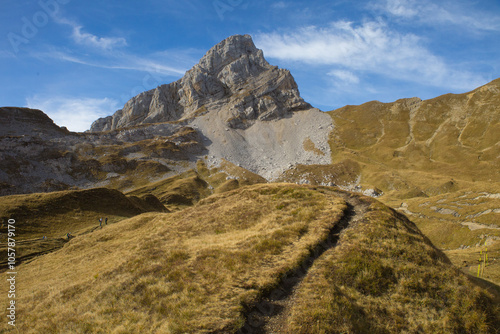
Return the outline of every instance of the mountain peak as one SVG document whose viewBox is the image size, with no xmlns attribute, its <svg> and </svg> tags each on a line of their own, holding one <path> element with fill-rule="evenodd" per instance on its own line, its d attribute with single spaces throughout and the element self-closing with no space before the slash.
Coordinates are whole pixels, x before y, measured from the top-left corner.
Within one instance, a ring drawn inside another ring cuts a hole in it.
<svg viewBox="0 0 500 334">
<path fill-rule="evenodd" d="M 262 50 L 256 48 L 250 35 L 233 35 L 222 41 L 213 47 L 203 56 L 198 64 L 198 66 L 210 72 L 218 72 L 223 67 L 242 57 L 250 57 L 254 60 L 263 65 L 265 64 L 269 65 L 264 59 Z"/>
<path fill-rule="evenodd" d="M 255 119 L 268 120 L 284 117 L 285 113 L 312 108 L 300 96 L 297 85 L 289 71 L 270 65 L 264 58 L 263 51 L 256 48 L 250 35 L 235 35 L 225 39 L 210 49 L 193 68 L 177 81 L 140 94 L 128 101 L 123 109 L 119 110 L 112 116 L 95 121 L 91 128 L 91 132 L 96 132 L 128 127 L 138 125 L 191 119 L 207 112 L 216 112 L 227 121 L 229 127 L 247 128 Z"/>
</svg>

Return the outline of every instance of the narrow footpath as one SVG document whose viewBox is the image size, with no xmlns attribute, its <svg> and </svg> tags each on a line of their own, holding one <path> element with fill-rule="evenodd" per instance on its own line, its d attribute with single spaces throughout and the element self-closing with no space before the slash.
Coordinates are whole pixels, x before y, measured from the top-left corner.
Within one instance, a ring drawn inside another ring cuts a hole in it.
<svg viewBox="0 0 500 334">
<path fill-rule="evenodd" d="M 301 283 L 314 263 L 323 253 L 332 248 L 336 247 L 340 235 L 343 230 L 352 226 L 362 219 L 370 203 L 362 198 L 362 196 L 341 191 L 336 191 L 332 193 L 342 198 L 346 201 L 347 207 L 342 218 L 332 229 L 327 239 L 316 246 L 309 257 L 297 268 L 280 281 L 279 286 L 266 295 L 262 300 L 245 314 L 246 321 L 244 325 L 238 332 L 238 334 L 271 334 L 286 333 L 286 321 L 290 313 L 296 293 L 299 289 Z"/>
</svg>

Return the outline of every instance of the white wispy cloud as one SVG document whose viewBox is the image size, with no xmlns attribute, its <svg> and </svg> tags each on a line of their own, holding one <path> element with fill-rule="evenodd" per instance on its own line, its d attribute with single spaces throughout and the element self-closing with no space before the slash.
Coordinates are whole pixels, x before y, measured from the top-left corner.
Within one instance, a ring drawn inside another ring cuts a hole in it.
<svg viewBox="0 0 500 334">
<path fill-rule="evenodd" d="M 386 0 L 386 3 L 381 6 L 382 7 L 388 12 L 394 15 L 408 18 L 416 16 L 419 12 L 419 8 L 414 7 L 418 4 L 415 4 L 409 5 L 408 1 L 404 0 Z"/>
<path fill-rule="evenodd" d="M 169 58 L 161 59 L 157 54 L 138 56 L 123 52 L 115 52 L 104 57 L 97 58 L 91 57 L 85 57 L 85 55 L 76 55 L 64 50 L 52 48 L 46 51 L 38 51 L 32 54 L 33 57 L 51 59 L 75 63 L 93 67 L 107 69 L 130 70 L 148 73 L 159 77 L 170 76 L 176 76 L 183 75 L 187 68 L 182 60 L 179 65 L 174 60 L 172 65 Z"/>
<path fill-rule="evenodd" d="M 186 62 L 186 59 L 182 60 L 178 60 L 167 57 L 162 57 L 157 53 L 149 55 L 141 56 L 126 54 L 118 55 L 116 68 L 123 69 L 128 69 L 152 73 L 157 73 L 158 75 L 175 76 L 184 75 L 189 66 L 193 66 L 195 62 Z"/>
<path fill-rule="evenodd" d="M 288 4 L 284 1 L 280 1 L 273 3 L 271 6 L 272 8 L 277 9 L 284 9 L 288 7 Z"/>
<path fill-rule="evenodd" d="M 106 50 L 108 51 L 116 48 L 121 47 L 127 46 L 127 40 L 122 37 L 100 37 L 96 35 L 83 31 L 84 27 L 75 22 L 65 18 L 56 18 L 55 21 L 60 24 L 69 26 L 72 28 L 72 32 L 71 37 L 76 44 L 100 50 Z"/>
<path fill-rule="evenodd" d="M 416 22 L 433 25 L 454 25 L 464 31 L 470 30 L 491 31 L 500 31 L 500 16 L 487 12 L 477 10 L 470 1 L 466 2 L 459 0 L 454 0 L 453 2 L 445 1 L 438 2 L 427 0 L 382 0 L 372 4 L 373 8 L 384 11 L 390 15 L 401 18 L 405 20 L 411 19 L 410 23 Z"/>
<path fill-rule="evenodd" d="M 166 76 L 171 76 L 178 77 L 184 75 L 187 69 L 194 65 L 198 59 L 192 56 L 200 51 L 193 49 L 162 50 L 148 54 L 139 54 L 125 48 L 128 44 L 127 40 L 122 37 L 101 37 L 85 32 L 83 26 L 72 20 L 62 17 L 55 16 L 54 21 L 63 26 L 69 26 L 72 30 L 71 38 L 77 44 L 88 48 L 87 52 L 83 52 L 76 53 L 66 48 L 51 46 L 42 51 L 38 49 L 30 55 L 37 58 L 44 58 L 65 61 L 105 69 L 130 70 L 135 71 L 144 72 L 157 78 L 162 79 Z"/>
<path fill-rule="evenodd" d="M 72 36 L 76 43 L 93 47 L 106 50 L 110 50 L 116 47 L 126 46 L 127 42 L 125 38 L 119 37 L 99 37 L 95 35 L 88 33 L 82 31 L 83 27 L 81 26 L 77 26 L 73 28 L 73 32 Z"/>
<path fill-rule="evenodd" d="M 328 75 L 329 75 L 336 78 L 344 83 L 351 84 L 358 84 L 360 81 L 359 77 L 350 71 L 344 70 L 333 70 L 328 73 Z"/>
<path fill-rule="evenodd" d="M 332 67 L 331 71 L 340 70 L 349 71 L 353 77 L 346 79 L 351 80 L 358 73 L 365 72 L 384 76 L 389 78 L 408 81 L 420 84 L 455 89 L 468 89 L 474 86 L 485 82 L 484 79 L 472 73 L 453 68 L 442 58 L 434 54 L 425 47 L 420 37 L 410 33 L 402 33 L 391 29 L 383 21 L 368 21 L 360 24 L 344 21 L 336 21 L 325 27 L 310 26 L 287 33 L 275 33 L 261 34 L 255 37 L 257 46 L 263 49 L 266 56 L 283 60 L 302 62 L 312 65 L 328 65 Z M 337 77 L 342 73 L 338 72 Z"/>
<path fill-rule="evenodd" d="M 118 102 L 112 99 L 106 98 L 99 99 L 93 98 L 78 98 L 64 97 L 42 96 L 33 96 L 26 99 L 26 107 L 43 110 L 58 126 L 66 126 L 70 131 L 82 132 L 89 129 L 93 121 L 101 117 L 108 116 L 118 109 Z"/>
</svg>

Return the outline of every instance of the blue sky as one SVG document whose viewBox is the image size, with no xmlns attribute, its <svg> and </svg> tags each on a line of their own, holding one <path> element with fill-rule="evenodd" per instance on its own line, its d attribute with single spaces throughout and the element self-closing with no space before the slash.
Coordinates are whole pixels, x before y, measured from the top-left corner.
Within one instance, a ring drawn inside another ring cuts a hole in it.
<svg viewBox="0 0 500 334">
<path fill-rule="evenodd" d="M 201 58 L 208 49 L 227 37 L 236 34 L 250 34 L 269 62 L 291 71 L 305 100 L 322 110 L 331 110 L 349 104 L 359 104 L 372 100 L 390 102 L 400 98 L 417 96 L 426 99 L 449 93 L 463 93 L 500 77 L 500 0 L 395 0 L 323 1 L 177 0 L 105 1 L 85 0 L 1 0 L 0 8 L 0 106 L 25 106 L 42 109 L 59 125 L 75 131 L 85 131 L 97 117 L 110 115 L 123 106 L 128 99 L 141 92 L 178 79 Z"/>
</svg>

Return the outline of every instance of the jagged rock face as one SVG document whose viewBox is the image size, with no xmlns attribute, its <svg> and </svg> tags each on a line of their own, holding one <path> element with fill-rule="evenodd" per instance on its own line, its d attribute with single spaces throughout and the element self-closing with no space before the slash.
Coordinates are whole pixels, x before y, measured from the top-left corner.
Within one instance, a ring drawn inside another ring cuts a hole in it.
<svg viewBox="0 0 500 334">
<path fill-rule="evenodd" d="M 262 50 L 257 49 L 249 35 L 237 35 L 228 38 L 211 48 L 201 60 L 178 81 L 141 93 L 127 102 L 123 109 L 116 112 L 113 116 L 95 121 L 91 129 L 92 132 L 111 130 L 125 131 L 132 126 L 176 121 L 193 127 L 200 135 L 209 157 L 208 165 L 216 166 L 224 159 L 269 179 L 275 178 L 290 166 L 298 163 L 307 164 L 312 163 L 321 164 L 330 163 L 330 150 L 327 142 L 328 134 L 333 129 L 331 117 L 312 107 L 301 98 L 296 82 L 289 71 L 271 65 L 265 60 Z M 303 143 L 310 140 L 319 148 L 317 152 L 303 150 Z"/>
<path fill-rule="evenodd" d="M 232 128 L 246 128 L 252 125 L 254 120 L 268 120 L 280 118 L 287 113 L 312 108 L 300 96 L 297 85 L 289 71 L 272 66 L 265 60 L 262 51 L 256 48 L 250 36 L 235 35 L 214 46 L 182 79 L 170 84 L 160 86 L 155 89 L 141 93 L 126 103 L 123 109 L 119 110 L 112 116 L 97 120 L 91 127 L 91 132 L 96 132 L 128 127 L 140 124 L 155 123 L 189 119 L 216 109 Z"/>
</svg>

